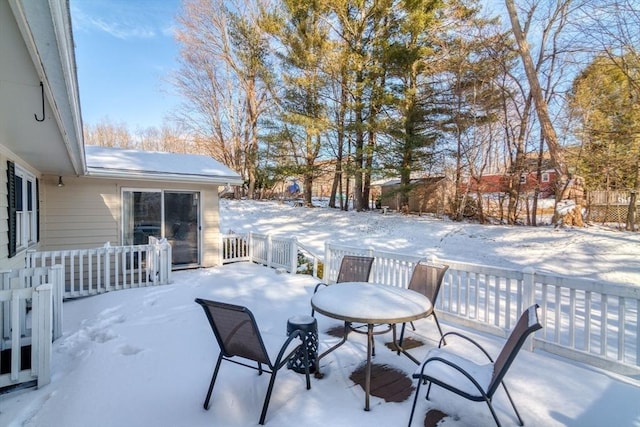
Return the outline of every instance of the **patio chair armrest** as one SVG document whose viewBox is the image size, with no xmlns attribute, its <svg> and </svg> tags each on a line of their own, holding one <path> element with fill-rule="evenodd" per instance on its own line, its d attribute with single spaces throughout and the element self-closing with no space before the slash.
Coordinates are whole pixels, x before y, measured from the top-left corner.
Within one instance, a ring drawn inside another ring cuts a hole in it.
<svg viewBox="0 0 640 427">
<path fill-rule="evenodd" d="M 438 348 L 442 348 L 442 343 L 444 342 L 446 337 L 451 336 L 456 336 L 461 338 L 472 344 L 484 353 L 484 354 L 489 360 L 489 361 L 493 363 L 493 359 L 485 349 L 476 341 L 472 339 L 465 335 L 452 331 L 453 332 L 448 332 L 444 334 L 441 338 L 439 342 Z"/>
<path fill-rule="evenodd" d="M 280 350 L 274 363 L 275 369 L 279 369 L 285 364 L 286 364 L 290 356 L 298 350 L 304 343 L 304 333 L 301 329 L 296 329 L 290 333 L 287 339 L 282 346 Z M 289 352 L 285 356 L 285 352 L 291 343 L 295 338 L 300 338 L 301 343 L 295 347 Z M 305 349 L 306 352 L 306 346 Z"/>
<path fill-rule="evenodd" d="M 440 362 L 454 369 L 459 372 L 467 378 L 477 389 L 482 395 L 486 395 L 485 391 L 473 376 L 464 369 L 458 365 L 444 358 L 437 356 L 435 356 L 428 359 L 423 363 L 421 368 L 420 373 L 415 373 L 411 376 L 415 379 L 420 379 L 429 381 L 434 380 L 439 383 L 442 383 L 442 380 L 424 374 L 424 370 L 427 364 L 436 362 Z M 457 389 L 463 391 L 461 387 L 457 386 L 454 384 L 449 384 L 449 386 Z"/>
</svg>

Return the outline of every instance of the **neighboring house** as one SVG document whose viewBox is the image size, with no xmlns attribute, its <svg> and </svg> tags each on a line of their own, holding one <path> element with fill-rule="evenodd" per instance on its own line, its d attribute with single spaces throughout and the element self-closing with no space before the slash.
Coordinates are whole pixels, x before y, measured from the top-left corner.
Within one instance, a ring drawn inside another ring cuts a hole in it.
<svg viewBox="0 0 640 427">
<path fill-rule="evenodd" d="M 521 194 L 532 193 L 538 184 L 540 191 L 539 198 L 546 198 L 554 197 L 557 180 L 557 171 L 552 167 L 549 159 L 543 159 L 541 174 L 539 180 L 536 172 L 537 166 L 537 158 L 532 157 L 527 159 L 527 170 L 521 174 L 518 179 L 518 189 Z M 508 193 L 510 187 L 511 177 L 507 172 L 485 173 L 478 179 L 470 177 L 467 188 L 470 192 L 475 193 L 479 192 L 483 194 L 504 193 Z"/>
<path fill-rule="evenodd" d="M 480 179 L 469 177 L 469 191 L 473 193 L 479 192 L 484 194 L 489 193 L 509 193 L 510 177 L 506 174 L 487 174 L 481 176 Z M 540 198 L 547 198 L 555 196 L 555 187 L 557 174 L 555 170 L 546 170 L 541 173 L 541 177 L 539 182 L 540 188 Z M 520 193 L 529 193 L 534 191 L 538 183 L 537 174 L 534 172 L 525 172 L 520 175 L 518 183 Z"/>
<path fill-rule="evenodd" d="M 26 0 L 0 1 L 0 157 L 0 166 L 6 171 L 0 175 L 0 269 L 24 267 L 24 255 L 27 249 L 49 250 L 98 247 L 109 241 L 112 246 L 145 243 L 149 236 L 166 237 L 172 244 L 174 266 L 210 266 L 218 263 L 218 195 L 222 188 L 243 183 L 240 176 L 213 159 L 204 156 L 148 152 L 90 147 L 84 147 L 70 15 L 67 0 L 34 1 Z"/>
</svg>

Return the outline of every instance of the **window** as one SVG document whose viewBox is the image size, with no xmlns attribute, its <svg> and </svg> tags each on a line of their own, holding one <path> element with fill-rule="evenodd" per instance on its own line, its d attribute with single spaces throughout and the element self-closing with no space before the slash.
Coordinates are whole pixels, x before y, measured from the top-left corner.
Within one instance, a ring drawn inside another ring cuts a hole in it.
<svg viewBox="0 0 640 427">
<path fill-rule="evenodd" d="M 549 182 L 549 177 L 550 179 L 549 173 L 545 172 L 546 173 L 542 173 L 541 180 L 543 182 Z"/>
<path fill-rule="evenodd" d="M 13 162 L 7 161 L 7 180 L 8 230 L 8 251 L 9 257 L 13 256 L 19 251 L 25 249 L 30 245 L 38 241 L 39 206 L 38 201 L 38 180 L 31 174 L 18 166 Z"/>
<path fill-rule="evenodd" d="M 527 180 L 527 174 L 521 174 L 520 176 L 519 183 L 522 184 L 526 184 Z"/>
</svg>

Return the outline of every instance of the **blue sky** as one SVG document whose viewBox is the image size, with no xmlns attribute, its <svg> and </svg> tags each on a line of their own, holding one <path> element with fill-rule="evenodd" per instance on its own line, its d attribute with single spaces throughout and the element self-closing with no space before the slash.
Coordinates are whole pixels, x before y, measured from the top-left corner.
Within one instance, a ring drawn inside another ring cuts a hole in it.
<svg viewBox="0 0 640 427">
<path fill-rule="evenodd" d="M 131 131 L 152 126 L 161 127 L 165 117 L 180 103 L 180 98 L 171 93 L 173 89 L 168 80 L 169 74 L 177 68 L 178 48 L 173 38 L 173 29 L 175 25 L 175 17 L 179 11 L 180 0 L 71 0 L 70 4 L 76 51 L 76 57 L 82 114 L 85 125 L 93 125 L 105 119 L 115 123 L 126 123 Z"/>
<path fill-rule="evenodd" d="M 167 115 L 179 105 L 181 101 L 168 81 L 169 76 L 177 67 L 178 48 L 173 37 L 176 16 L 179 12 L 181 0 L 70 0 L 82 114 L 85 125 L 93 125 L 104 120 L 128 125 L 131 131 L 152 126 L 161 127 Z M 497 0 L 484 0 L 485 5 L 492 5 L 494 10 L 504 6 Z"/>
</svg>

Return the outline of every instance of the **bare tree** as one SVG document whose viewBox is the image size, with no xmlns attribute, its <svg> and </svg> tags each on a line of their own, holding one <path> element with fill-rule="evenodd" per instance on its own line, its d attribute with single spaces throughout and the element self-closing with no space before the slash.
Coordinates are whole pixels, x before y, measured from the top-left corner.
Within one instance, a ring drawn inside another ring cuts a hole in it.
<svg viewBox="0 0 640 427">
<path fill-rule="evenodd" d="M 126 124 L 122 122 L 118 123 L 114 123 L 110 119 L 106 118 L 94 125 L 85 125 L 84 132 L 84 140 L 87 145 L 95 145 L 107 147 L 133 148 L 134 143 L 132 136 Z"/>
<path fill-rule="evenodd" d="M 540 123 L 542 133 L 546 142 L 555 167 L 559 175 L 564 176 L 568 175 L 568 169 L 566 163 L 564 154 L 560 146 L 556 132 L 550 117 L 547 100 L 545 99 L 544 95 L 525 35 L 521 27 L 514 0 L 505 0 L 513 33 L 516 41 L 526 75 L 530 86 L 531 94 L 536 107 L 537 116 Z"/>
<path fill-rule="evenodd" d="M 180 46 L 180 71 L 175 75 L 174 84 L 186 101 L 178 116 L 187 129 L 194 133 L 196 140 L 208 154 L 240 173 L 247 183 L 247 196 L 254 197 L 258 151 L 258 122 L 267 107 L 268 89 L 264 82 L 268 73 L 264 63 L 268 45 L 260 26 L 261 14 L 267 9 L 264 1 L 188 0 L 184 3 L 182 13 L 177 19 L 180 25 L 175 36 Z"/>
</svg>

